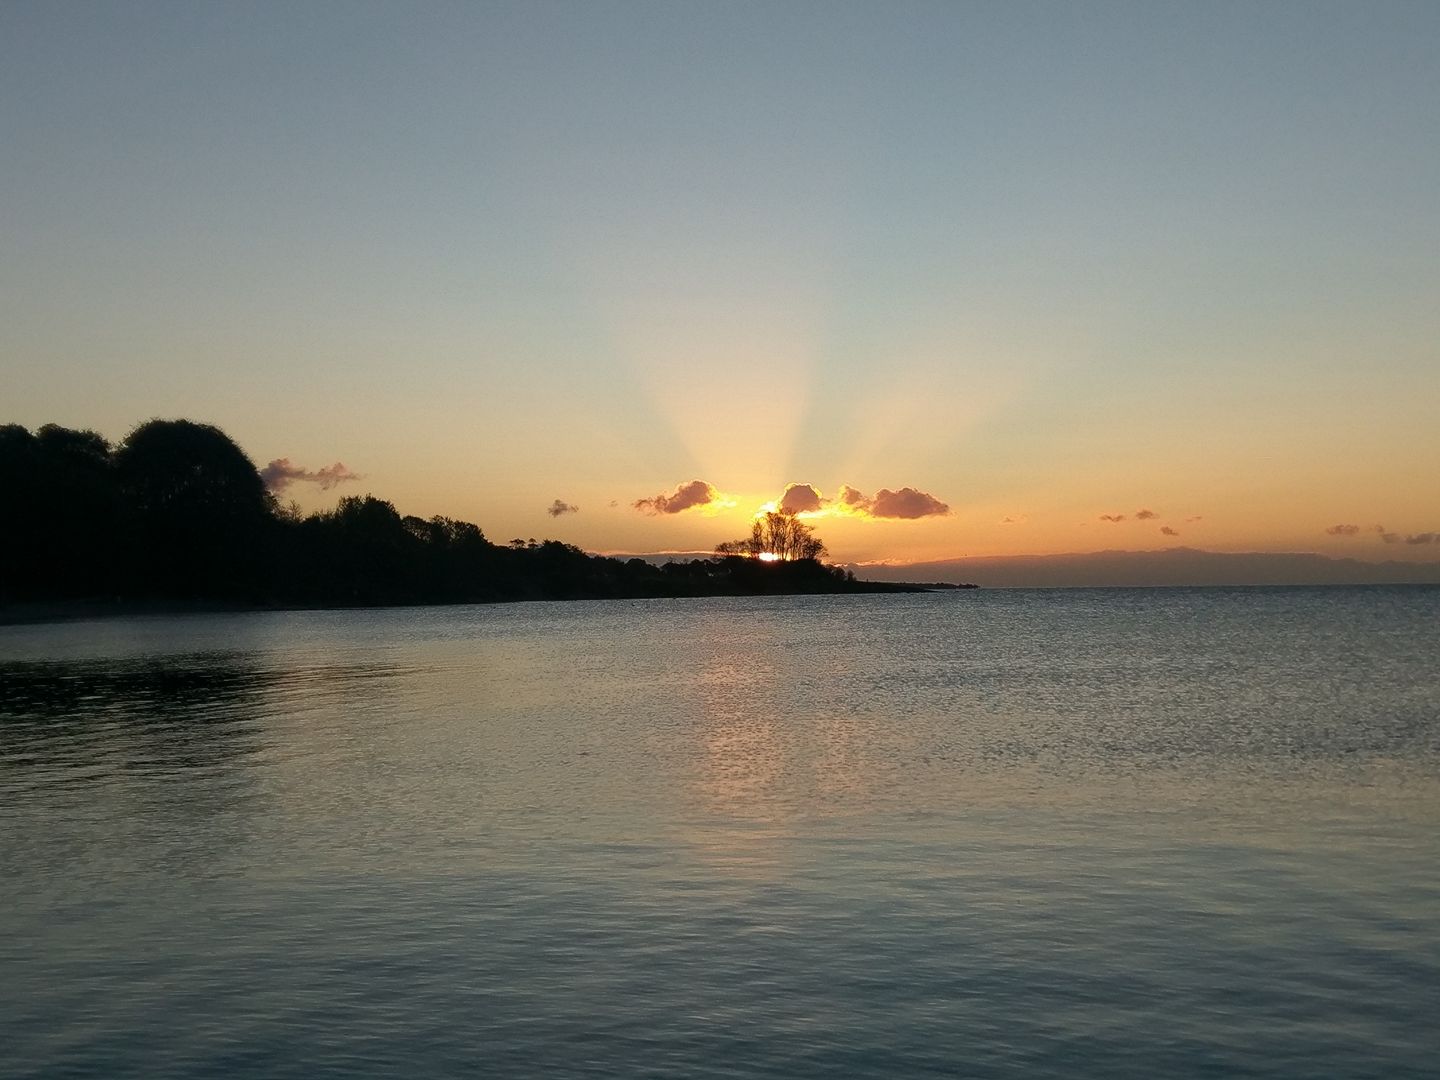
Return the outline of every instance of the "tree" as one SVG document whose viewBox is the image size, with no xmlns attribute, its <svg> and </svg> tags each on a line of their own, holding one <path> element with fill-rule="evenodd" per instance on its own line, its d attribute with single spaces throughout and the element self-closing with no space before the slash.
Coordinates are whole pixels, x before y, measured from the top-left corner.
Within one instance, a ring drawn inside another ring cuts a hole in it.
<svg viewBox="0 0 1440 1080">
<path fill-rule="evenodd" d="M 184 420 L 150 420 L 132 431 L 113 455 L 120 488 L 132 517 L 135 548 L 131 555 L 141 591 L 180 596 L 237 596 L 250 594 L 265 582 L 264 550 L 274 522 L 274 503 L 253 463 L 238 445 L 216 426 Z"/>
<path fill-rule="evenodd" d="M 740 540 L 725 542 L 715 548 L 717 554 L 772 558 L 786 561 L 815 560 L 826 554 L 825 544 L 814 535 L 812 529 L 793 514 L 768 512 L 753 522 L 750 536 Z"/>
<path fill-rule="evenodd" d="M 96 432 L 47 424 L 36 431 L 36 445 L 42 464 L 35 525 L 44 539 L 35 570 L 52 594 L 75 596 L 101 596 L 112 586 L 117 558 L 116 540 L 120 522 L 120 504 L 109 442 Z"/>
<path fill-rule="evenodd" d="M 124 489 L 139 512 L 166 518 L 200 515 L 210 523 L 232 525 L 270 518 L 274 503 L 253 463 L 238 445 L 216 426 L 185 420 L 151 420 L 131 431 L 114 456 Z"/>
</svg>

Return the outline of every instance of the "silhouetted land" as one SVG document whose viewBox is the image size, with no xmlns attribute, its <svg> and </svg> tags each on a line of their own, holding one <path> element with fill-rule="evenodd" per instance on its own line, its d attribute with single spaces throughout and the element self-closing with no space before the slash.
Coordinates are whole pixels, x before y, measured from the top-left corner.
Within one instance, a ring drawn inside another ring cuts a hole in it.
<svg viewBox="0 0 1440 1080">
<path fill-rule="evenodd" d="M 13 619 L 122 610 L 180 610 L 199 607 L 318 607 L 455 603 L 542 599 L 625 598 L 918 591 L 922 586 L 861 581 L 814 558 L 770 563 L 734 554 L 661 565 L 595 556 L 557 540 L 490 543 L 477 525 L 448 518 L 402 516 L 391 503 L 371 496 L 342 498 L 335 509 L 305 516 L 280 506 L 245 453 L 219 428 L 184 420 L 153 420 L 139 426 L 115 447 L 97 433 L 48 425 L 33 433 L 17 424 L 0 427 L 0 486 L 9 508 L 0 522 L 0 618 Z"/>
</svg>

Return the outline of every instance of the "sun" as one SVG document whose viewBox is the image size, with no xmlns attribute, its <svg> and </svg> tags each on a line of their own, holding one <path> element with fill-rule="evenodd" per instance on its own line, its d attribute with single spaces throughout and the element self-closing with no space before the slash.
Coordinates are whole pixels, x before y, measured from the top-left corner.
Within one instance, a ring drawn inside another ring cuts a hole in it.
<svg viewBox="0 0 1440 1080">
<path fill-rule="evenodd" d="M 781 561 L 782 556 L 776 553 L 767 551 L 761 551 L 756 556 L 760 561 L 771 562 Z"/>
</svg>

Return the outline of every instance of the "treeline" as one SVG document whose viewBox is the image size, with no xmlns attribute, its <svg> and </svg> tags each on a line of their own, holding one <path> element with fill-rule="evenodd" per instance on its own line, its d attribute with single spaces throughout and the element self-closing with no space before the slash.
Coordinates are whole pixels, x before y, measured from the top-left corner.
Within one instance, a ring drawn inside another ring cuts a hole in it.
<svg viewBox="0 0 1440 1080">
<path fill-rule="evenodd" d="M 390 502 L 368 496 L 342 498 L 335 509 L 303 516 L 278 504 L 247 455 L 215 426 L 183 420 L 153 420 L 140 425 L 115 447 L 98 433 L 48 425 L 33 432 L 14 424 L 0 427 L 0 486 L 9 509 L 0 525 L 0 605 L 76 601 L 129 603 L 178 602 L 320 606 L 474 602 L 525 599 L 688 596 L 889 590 L 809 559 L 774 564 L 734 555 L 664 565 L 594 556 L 554 540 L 493 544 L 471 522 L 401 515 Z"/>
</svg>

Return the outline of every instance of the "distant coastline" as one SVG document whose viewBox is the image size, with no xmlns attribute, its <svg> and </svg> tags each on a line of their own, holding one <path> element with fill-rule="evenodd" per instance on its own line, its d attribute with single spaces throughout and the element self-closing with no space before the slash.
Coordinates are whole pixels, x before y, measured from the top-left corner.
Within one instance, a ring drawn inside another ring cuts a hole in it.
<svg viewBox="0 0 1440 1080">
<path fill-rule="evenodd" d="M 517 539 L 495 545 L 472 523 L 439 516 L 426 519 L 400 514 L 393 504 L 370 495 L 342 498 L 334 509 L 303 516 L 297 509 L 281 507 L 253 463 L 223 430 L 188 420 L 152 420 L 140 425 L 115 447 L 97 433 L 47 425 L 34 432 L 15 424 L 0 426 L 0 484 L 16 511 L 0 535 L 0 624 L 198 611 L 316 609 L 468 604 L 512 601 L 915 592 L 956 585 L 859 580 L 853 572 L 820 562 L 825 546 L 793 515 L 768 514 L 745 540 L 721 544 L 713 557 L 659 563 L 594 555 L 556 540 Z"/>
<path fill-rule="evenodd" d="M 899 565 L 849 564 L 846 569 L 872 580 L 923 580 L 973 582 L 985 588 L 1133 588 L 1156 587 L 1266 586 L 1440 585 L 1440 561 L 1399 561 L 1371 562 L 1353 558 L 1337 558 L 1311 552 L 1221 552 L 1178 547 L 1158 551 L 1111 550 L 1040 555 L 980 556 Z"/>
</svg>

